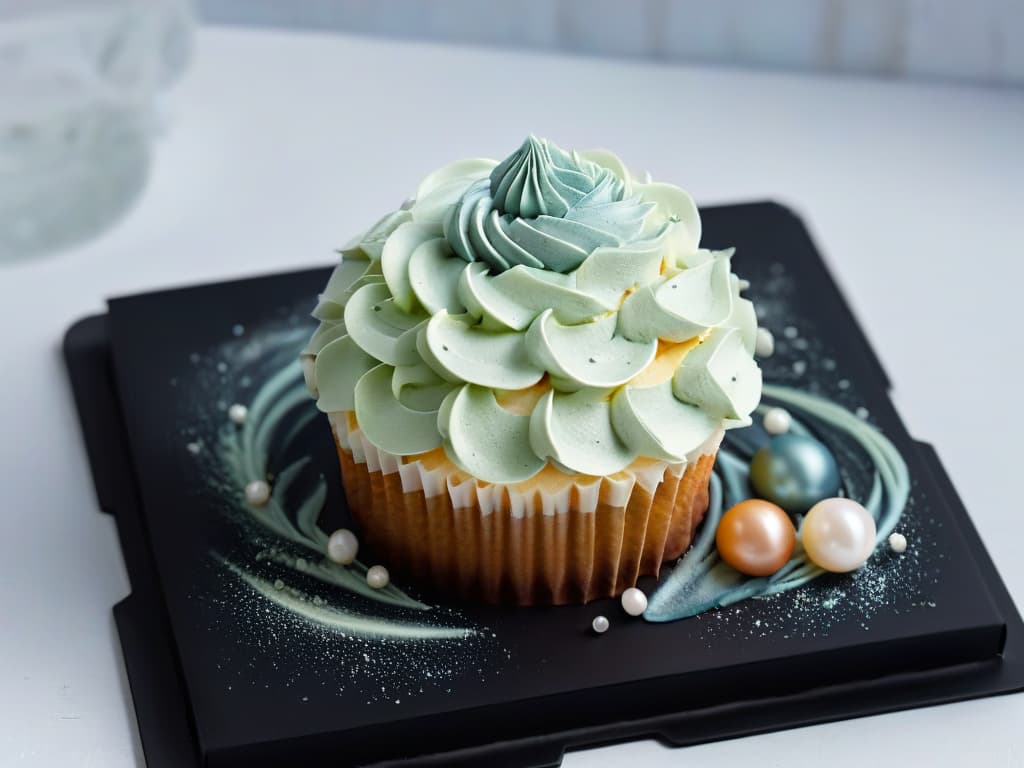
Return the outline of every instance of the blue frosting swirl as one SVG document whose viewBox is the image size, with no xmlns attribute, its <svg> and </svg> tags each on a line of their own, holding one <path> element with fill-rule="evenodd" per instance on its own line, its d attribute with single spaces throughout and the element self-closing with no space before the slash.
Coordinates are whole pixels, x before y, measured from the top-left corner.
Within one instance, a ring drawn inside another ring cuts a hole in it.
<svg viewBox="0 0 1024 768">
<path fill-rule="evenodd" d="M 597 248 L 625 246 L 659 237 L 667 227 L 652 228 L 648 219 L 658 204 L 639 195 L 631 194 L 630 182 L 607 168 L 531 135 L 520 148 L 493 169 L 489 178 L 480 179 L 468 187 L 444 221 L 444 234 L 454 251 L 467 262 L 484 261 L 495 275 L 519 264 L 564 273 L 572 272 Z"/>
</svg>

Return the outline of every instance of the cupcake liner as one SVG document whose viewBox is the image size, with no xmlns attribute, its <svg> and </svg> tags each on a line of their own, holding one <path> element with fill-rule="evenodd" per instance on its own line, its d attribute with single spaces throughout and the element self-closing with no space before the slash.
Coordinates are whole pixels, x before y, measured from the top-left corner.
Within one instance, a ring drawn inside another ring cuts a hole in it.
<svg viewBox="0 0 1024 768">
<path fill-rule="evenodd" d="M 657 576 L 664 561 L 682 556 L 707 508 L 709 479 L 721 433 L 699 449 L 686 464 L 639 460 L 622 472 L 608 477 L 566 475 L 549 466 L 537 480 L 513 485 L 487 484 L 466 475 L 437 451 L 419 457 L 399 457 L 381 452 L 366 440 L 351 413 L 331 414 L 348 505 L 364 540 L 393 572 L 464 598 L 492 603 L 527 605 L 578 603 L 618 595 L 645 575 Z"/>
</svg>

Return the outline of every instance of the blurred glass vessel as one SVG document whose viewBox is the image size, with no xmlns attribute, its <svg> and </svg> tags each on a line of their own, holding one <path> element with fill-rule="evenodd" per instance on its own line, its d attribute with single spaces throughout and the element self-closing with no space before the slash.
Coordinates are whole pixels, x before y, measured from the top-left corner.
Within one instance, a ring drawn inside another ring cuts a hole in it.
<svg viewBox="0 0 1024 768">
<path fill-rule="evenodd" d="M 129 208 L 143 188 L 147 176 L 156 96 L 183 71 L 190 53 L 194 16 L 191 0 L 1 0 L 0 5 L 0 263 L 56 250 L 101 233 Z"/>
</svg>

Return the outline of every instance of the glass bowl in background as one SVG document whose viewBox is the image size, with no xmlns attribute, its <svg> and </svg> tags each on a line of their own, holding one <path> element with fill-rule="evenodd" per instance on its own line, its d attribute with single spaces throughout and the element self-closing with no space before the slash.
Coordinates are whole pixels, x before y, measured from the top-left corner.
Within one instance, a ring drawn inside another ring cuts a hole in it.
<svg viewBox="0 0 1024 768">
<path fill-rule="evenodd" d="M 191 0 L 6 0 L 0 4 L 0 263 L 46 253 L 83 241 L 109 228 L 131 205 L 144 186 L 148 170 L 157 96 L 182 73 L 189 57 L 194 19 Z"/>
</svg>

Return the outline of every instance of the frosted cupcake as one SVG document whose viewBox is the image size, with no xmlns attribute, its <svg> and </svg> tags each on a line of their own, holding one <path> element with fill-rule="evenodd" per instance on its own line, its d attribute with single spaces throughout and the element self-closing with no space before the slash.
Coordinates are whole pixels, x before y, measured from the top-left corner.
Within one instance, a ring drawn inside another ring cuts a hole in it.
<svg viewBox="0 0 1024 768">
<path fill-rule="evenodd" d="M 724 429 L 748 424 L 761 395 L 761 374 L 753 358 L 757 319 L 730 269 L 731 252 L 700 249 L 700 218 L 691 197 L 677 186 L 636 180 L 617 157 L 605 151 L 567 152 L 532 136 L 504 162 L 470 158 L 431 172 L 411 200 L 348 245 L 313 314 L 321 323 L 302 356 L 308 384 L 334 431 L 348 505 L 364 539 L 391 570 L 468 598 L 522 604 L 561 604 L 617 595 L 685 551 L 708 505 L 709 476 Z"/>
</svg>

